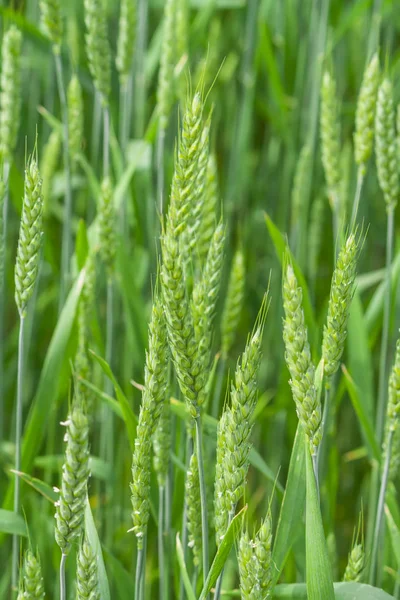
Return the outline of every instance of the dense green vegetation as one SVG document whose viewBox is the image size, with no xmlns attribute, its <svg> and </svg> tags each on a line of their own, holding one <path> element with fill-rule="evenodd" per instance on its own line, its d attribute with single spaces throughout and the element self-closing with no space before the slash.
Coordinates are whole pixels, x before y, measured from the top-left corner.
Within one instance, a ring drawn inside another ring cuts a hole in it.
<svg viewBox="0 0 400 600">
<path fill-rule="evenodd" d="M 382 600 L 400 597 L 400 325 L 398 200 L 400 189 L 399 8 L 389 0 L 69 0 L 33 0 L 0 5 L 2 24 L 0 98 L 0 597 L 121 600 L 235 598 L 262 600 L 269 598 Z"/>
</svg>

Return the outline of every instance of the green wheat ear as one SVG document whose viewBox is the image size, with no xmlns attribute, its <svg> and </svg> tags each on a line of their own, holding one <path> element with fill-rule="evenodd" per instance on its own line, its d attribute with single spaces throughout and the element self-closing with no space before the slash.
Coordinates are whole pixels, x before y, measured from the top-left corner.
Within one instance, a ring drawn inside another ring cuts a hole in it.
<svg viewBox="0 0 400 600">
<path fill-rule="evenodd" d="M 42 191 L 44 207 L 43 206 L 44 218 L 48 215 L 50 207 L 50 202 L 53 179 L 59 162 L 62 138 L 59 129 L 54 129 L 51 133 L 43 150 L 40 165 L 40 169 L 42 176 Z"/>
<path fill-rule="evenodd" d="M 121 0 L 117 49 L 116 66 L 119 73 L 120 81 L 122 86 L 126 85 L 131 71 L 134 53 L 136 14 L 136 0 Z"/>
<path fill-rule="evenodd" d="M 301 424 L 309 440 L 311 453 L 315 455 L 321 440 L 321 427 L 322 417 L 321 404 L 314 385 L 315 369 L 312 361 L 307 328 L 305 324 L 304 314 L 302 306 L 302 290 L 298 283 L 292 267 L 289 263 L 286 269 L 283 285 L 283 300 L 285 316 L 284 322 L 283 335 L 285 346 L 285 358 L 291 376 L 290 383 L 298 417 Z"/>
<path fill-rule="evenodd" d="M 40 7 L 43 25 L 48 35 L 51 40 L 56 52 L 59 53 L 62 39 L 62 29 L 61 6 L 60 0 L 41 0 Z"/>
<path fill-rule="evenodd" d="M 157 91 L 157 101 L 160 124 L 160 129 L 165 130 L 168 123 L 168 119 L 172 106 L 174 97 L 172 84 L 174 67 L 174 26 L 176 6 L 177 0 L 166 0 L 164 10 L 163 38 L 162 43 L 162 49 L 160 57 L 160 66 Z"/>
<path fill-rule="evenodd" d="M 11 26 L 4 35 L 2 46 L 2 68 L 0 84 L 0 149 L 3 160 L 9 162 L 16 144 L 20 118 L 21 90 L 20 91 L 21 68 L 20 59 L 21 55 L 22 37 L 21 33 L 16 27 Z"/>
<path fill-rule="evenodd" d="M 244 300 L 245 286 L 245 261 L 243 251 L 239 248 L 235 253 L 232 263 L 227 292 L 225 300 L 221 323 L 221 343 L 222 355 L 226 360 L 233 345 L 239 323 Z"/>
<path fill-rule="evenodd" d="M 98 576 L 97 558 L 86 535 L 82 539 L 77 558 L 77 562 L 76 577 L 77 581 L 76 600 L 100 600 L 100 596 Z"/>
<path fill-rule="evenodd" d="M 266 600 L 271 597 L 273 564 L 271 546 L 272 548 L 272 541 L 271 518 L 267 516 L 256 535 L 254 539 L 250 539 L 248 532 L 244 531 L 241 536 L 239 544 L 238 557 L 241 596 L 243 600 Z"/>
<path fill-rule="evenodd" d="M 103 0 L 85 0 L 84 4 L 85 8 L 85 21 L 87 32 L 85 37 L 86 41 L 86 46 L 89 64 L 89 69 L 96 88 L 101 95 L 103 104 L 107 106 L 109 102 L 109 98 L 111 87 L 111 54 L 107 32 L 107 24 Z"/>
<path fill-rule="evenodd" d="M 358 253 L 359 240 L 353 232 L 343 244 L 338 256 L 332 280 L 328 309 L 327 322 L 324 328 L 322 350 L 322 356 L 324 360 L 324 372 L 327 379 L 327 385 L 329 385 L 330 380 L 339 368 L 342 355 L 344 350 L 345 342 L 347 335 L 347 325 L 351 303 L 354 291 L 354 286 Z"/>
<path fill-rule="evenodd" d="M 78 76 L 73 74 L 68 87 L 67 96 L 68 116 L 69 138 L 69 150 L 73 167 L 77 162 L 78 156 L 81 150 L 83 136 L 84 120 L 84 115 L 82 91 Z"/>
<path fill-rule="evenodd" d="M 66 423 L 67 427 L 66 440 L 67 444 L 62 475 L 62 481 L 59 499 L 56 503 L 56 514 L 55 539 L 63 555 L 68 555 L 74 540 L 78 539 L 82 531 L 89 474 L 89 444 L 88 439 L 89 431 L 87 418 L 78 403 L 74 405 L 71 414 Z"/>
<path fill-rule="evenodd" d="M 32 295 L 37 278 L 41 243 L 43 230 L 42 228 L 43 208 L 42 183 L 36 161 L 32 156 L 29 160 L 25 170 L 25 185 L 19 236 L 15 268 L 15 298 L 18 310 L 21 317 L 25 317 L 28 303 Z"/>
<path fill-rule="evenodd" d="M 99 211 L 99 249 L 101 258 L 107 270 L 109 276 L 113 273 L 114 268 L 116 249 L 115 220 L 115 214 L 113 200 L 113 190 L 110 177 L 105 177 L 102 182 L 101 189 Z"/>
<path fill-rule="evenodd" d="M 394 209 L 397 203 L 399 194 L 399 178 L 398 159 L 395 126 L 395 116 L 393 102 L 393 95 L 392 84 L 388 79 L 384 79 L 380 87 L 379 86 L 375 123 L 375 145 L 378 176 L 379 183 L 383 193 L 388 211 Z"/>
<path fill-rule="evenodd" d="M 23 566 L 23 573 L 20 584 L 17 600 L 29 599 L 32 600 L 40 600 L 45 597 L 44 587 L 40 561 L 30 549 L 25 554 Z"/>
<path fill-rule="evenodd" d="M 354 146 L 356 162 L 363 177 L 366 172 L 366 165 L 372 153 L 374 134 L 374 126 L 378 88 L 379 84 L 379 59 L 376 53 L 372 58 L 365 71 L 358 100 L 356 114 L 356 128 L 354 136 Z"/>
<path fill-rule="evenodd" d="M 187 523 L 189 535 L 189 546 L 192 550 L 193 554 L 193 562 L 196 568 L 201 566 L 202 550 L 202 536 L 201 513 L 200 488 L 197 457 L 196 454 L 192 454 L 188 471 L 187 471 L 185 487 L 187 508 Z"/>
<path fill-rule="evenodd" d="M 322 156 L 322 160 L 330 201 L 333 208 L 337 206 L 340 181 L 340 133 L 338 104 L 336 94 L 336 82 L 332 75 L 326 71 L 323 76 L 321 90 L 321 104 L 320 127 Z"/>
</svg>

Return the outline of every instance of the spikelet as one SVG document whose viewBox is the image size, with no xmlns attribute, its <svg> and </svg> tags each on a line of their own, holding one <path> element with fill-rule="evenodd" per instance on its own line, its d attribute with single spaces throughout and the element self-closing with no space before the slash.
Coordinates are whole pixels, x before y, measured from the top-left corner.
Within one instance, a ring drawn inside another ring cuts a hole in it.
<svg viewBox="0 0 400 600">
<path fill-rule="evenodd" d="M 115 223 L 115 214 L 113 200 L 113 190 L 110 177 L 105 177 L 102 182 L 101 186 L 101 190 L 99 210 L 99 249 L 101 258 L 106 268 L 109 278 L 113 272 L 115 260 L 116 248 Z"/>
<path fill-rule="evenodd" d="M 233 258 L 226 297 L 225 300 L 221 323 L 221 341 L 222 357 L 226 360 L 232 347 L 236 334 L 240 318 L 244 300 L 245 284 L 245 263 L 243 251 L 240 247 L 235 253 Z"/>
<path fill-rule="evenodd" d="M 194 328 L 194 333 L 197 344 L 197 352 L 203 363 L 203 369 L 208 370 L 211 359 L 211 348 L 212 342 L 213 324 L 220 285 L 222 266 L 224 253 L 225 231 L 222 221 L 216 229 L 212 239 L 205 267 L 201 278 L 195 285 L 193 291 L 192 311 Z"/>
<path fill-rule="evenodd" d="M 42 158 L 40 165 L 40 171 L 42 175 L 42 192 L 44 205 L 43 210 L 45 217 L 49 211 L 49 203 L 51 195 L 53 178 L 57 168 L 59 161 L 62 140 L 60 131 L 54 129 L 50 135 L 48 140 L 44 148 Z"/>
<path fill-rule="evenodd" d="M 379 62 L 378 55 L 375 53 L 365 70 L 357 104 L 356 115 L 356 127 L 354 137 L 354 146 L 356 163 L 362 176 L 366 175 L 366 166 L 372 153 L 374 133 L 374 126 L 378 88 L 379 84 Z"/>
<path fill-rule="evenodd" d="M 97 559 L 87 537 L 84 536 L 81 542 L 77 558 L 76 580 L 77 580 L 76 600 L 100 600 L 99 584 L 98 579 Z"/>
<path fill-rule="evenodd" d="M 152 316 L 149 328 L 149 348 L 146 354 L 145 380 L 134 451 L 132 459 L 132 473 L 131 494 L 133 530 L 137 538 L 138 548 L 142 547 L 144 535 L 146 531 L 149 515 L 150 476 L 151 468 L 151 443 L 163 408 L 168 377 L 168 351 L 163 309 L 158 297 L 153 303 Z"/>
<path fill-rule="evenodd" d="M 121 87 L 127 84 L 131 70 L 133 61 L 135 37 L 136 15 L 136 0 L 121 0 L 117 49 L 116 66 L 119 73 Z"/>
<path fill-rule="evenodd" d="M 362 543 L 356 543 L 349 554 L 348 561 L 345 571 L 343 580 L 347 582 L 361 582 L 363 573 L 365 566 L 365 552 Z"/>
<path fill-rule="evenodd" d="M 185 495 L 187 506 L 187 521 L 189 545 L 193 552 L 193 562 L 196 568 L 201 565 L 202 551 L 202 532 L 201 513 L 200 490 L 197 456 L 192 454 L 188 471 L 187 471 L 185 487 Z"/>
<path fill-rule="evenodd" d="M 25 554 L 23 566 L 23 574 L 17 599 L 18 600 L 28 599 L 33 600 L 42 600 L 45 596 L 43 580 L 40 563 L 38 559 L 30 549 Z"/>
<path fill-rule="evenodd" d="M 215 228 L 217 220 L 217 208 L 219 195 L 218 191 L 217 170 L 215 156 L 211 154 L 208 159 L 204 201 L 203 203 L 198 235 L 198 241 L 196 250 L 200 266 L 203 266 L 206 260 L 211 241 Z"/>
<path fill-rule="evenodd" d="M 111 84 L 111 53 L 108 38 L 106 16 L 102 0 L 84 0 L 85 12 L 85 21 L 87 33 L 85 37 L 89 68 L 95 86 L 102 98 L 103 105 L 108 106 Z"/>
<path fill-rule="evenodd" d="M 226 408 L 220 421 L 217 442 L 217 460 L 214 499 L 216 526 L 216 541 L 219 546 L 235 510 L 237 504 L 243 493 L 248 467 L 248 457 L 251 445 L 250 438 L 252 427 L 251 418 L 257 402 L 257 377 L 262 355 L 261 347 L 263 332 L 268 305 L 267 293 L 264 297 L 254 330 L 238 363 L 233 381 L 231 385 L 231 407 Z"/>
<path fill-rule="evenodd" d="M 167 126 L 170 112 L 172 107 L 173 99 L 173 87 L 170 83 L 173 81 L 174 61 L 174 25 L 176 6 L 177 0 L 165 0 L 164 15 L 163 36 L 160 59 L 160 65 L 157 92 L 157 103 L 160 129 L 165 130 Z"/>
<path fill-rule="evenodd" d="M 11 26 L 4 35 L 2 46 L 2 68 L 0 84 L 0 148 L 1 156 L 4 161 L 10 162 L 16 144 L 18 131 L 20 120 L 20 104 L 21 92 L 20 88 L 21 72 L 20 58 L 21 54 L 22 38 L 21 32 L 14 26 Z"/>
<path fill-rule="evenodd" d="M 87 493 L 87 486 L 89 475 L 89 451 L 88 438 L 89 434 L 87 418 L 79 405 L 75 404 L 72 408 L 72 412 L 67 422 L 67 432 L 65 437 L 67 444 L 62 475 L 62 481 L 59 499 L 56 503 L 56 514 L 55 539 L 63 555 L 67 555 L 71 549 L 71 545 L 81 534 L 84 519 L 85 501 Z"/>
<path fill-rule="evenodd" d="M 298 417 L 301 424 L 309 440 L 311 454 L 315 455 L 321 439 L 321 422 L 322 418 L 321 407 L 314 384 L 315 368 L 312 361 L 307 329 L 304 319 L 304 314 L 302 306 L 302 290 L 298 283 L 292 267 L 289 263 L 286 269 L 283 286 L 283 300 L 285 316 L 284 322 L 283 335 L 285 346 L 285 358 L 291 377 L 290 383 Z"/>
<path fill-rule="evenodd" d="M 17 252 L 15 268 L 15 299 L 21 319 L 26 315 L 27 305 L 33 293 L 38 271 L 42 233 L 43 201 L 41 189 L 42 184 L 36 161 L 32 156 L 26 167 L 25 172 L 24 195 Z"/>
<path fill-rule="evenodd" d="M 353 232 L 343 244 L 338 256 L 334 273 L 332 279 L 328 309 L 327 322 L 324 328 L 322 350 L 322 356 L 324 360 L 324 371 L 328 385 L 331 378 L 337 371 L 340 365 L 340 360 L 344 350 L 345 341 L 347 334 L 347 324 L 351 302 L 353 296 L 356 271 L 356 265 L 358 253 L 358 240 Z"/>
<path fill-rule="evenodd" d="M 306 199 L 305 196 L 308 190 L 308 184 L 310 177 L 311 151 L 309 144 L 305 144 L 302 148 L 299 155 L 294 176 L 291 198 L 291 225 L 293 230 L 296 230 L 298 227 L 300 216 L 304 208 Z"/>
<path fill-rule="evenodd" d="M 247 531 L 243 531 L 239 544 L 238 558 L 240 581 L 240 588 L 243 600 L 266 600 L 271 598 L 272 584 L 272 565 L 273 567 L 271 547 L 272 543 L 271 522 L 270 516 L 267 516 L 260 528 L 254 540 L 250 539 L 249 535 Z"/>
<path fill-rule="evenodd" d="M 154 469 L 157 475 L 158 487 L 165 487 L 169 466 L 170 460 L 169 460 L 171 448 L 171 420 L 169 400 L 168 395 L 162 406 L 162 408 L 159 421 L 153 437 L 154 465 Z"/>
<path fill-rule="evenodd" d="M 377 103 L 375 123 L 375 146 L 378 177 L 379 183 L 385 199 L 387 211 L 394 210 L 398 200 L 399 192 L 398 156 L 397 151 L 395 125 L 395 118 L 393 100 L 392 84 L 388 79 L 384 79 L 379 88 Z"/>
<path fill-rule="evenodd" d="M 41 0 L 40 3 L 41 17 L 44 28 L 52 43 L 55 52 L 59 54 L 61 45 L 63 28 L 62 26 L 61 7 L 60 0 Z"/>
<path fill-rule="evenodd" d="M 320 130 L 321 140 L 322 160 L 328 191 L 329 198 L 332 208 L 335 209 L 338 201 L 338 197 L 340 181 L 340 166 L 339 162 L 340 152 L 340 139 L 339 116 L 338 105 L 336 95 L 336 83 L 333 77 L 329 72 L 325 72 L 322 79 L 321 96 Z"/>
<path fill-rule="evenodd" d="M 175 170 L 172 184 L 170 204 L 168 215 L 167 225 L 172 236 L 178 239 L 184 234 L 187 228 L 196 195 L 197 175 L 198 162 L 202 149 L 202 124 L 203 104 L 200 94 L 196 93 L 191 102 L 189 102 L 184 116 L 181 137 L 179 142 L 178 153 L 175 163 Z"/>
<path fill-rule="evenodd" d="M 69 138 L 69 150 L 72 163 L 72 166 L 75 167 L 81 148 L 83 136 L 84 120 L 84 114 L 82 92 L 81 86 L 77 75 L 73 75 L 68 86 L 67 96 L 68 116 Z"/>
</svg>

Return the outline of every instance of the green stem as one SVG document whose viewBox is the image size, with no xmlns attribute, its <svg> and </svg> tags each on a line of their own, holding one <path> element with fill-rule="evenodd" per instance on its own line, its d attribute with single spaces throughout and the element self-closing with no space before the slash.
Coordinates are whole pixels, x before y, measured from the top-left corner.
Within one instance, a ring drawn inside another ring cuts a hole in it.
<svg viewBox="0 0 400 600">
<path fill-rule="evenodd" d="M 381 529 L 383 517 L 386 492 L 388 482 L 390 463 L 392 446 L 393 436 L 393 431 L 390 431 L 387 442 L 386 450 L 386 454 L 383 472 L 382 474 L 378 505 L 376 514 L 374 534 L 371 558 L 369 584 L 374 586 L 378 552 L 381 536 Z"/>
<path fill-rule="evenodd" d="M 321 439 L 320 444 L 318 448 L 317 453 L 315 460 L 316 474 L 317 489 L 319 489 L 320 471 L 320 464 L 324 465 L 326 452 L 327 438 L 327 433 L 328 423 L 330 416 L 330 387 L 325 384 L 324 401 L 323 414 L 322 418 L 321 431 Z M 314 465 L 314 457 L 313 459 L 313 467 Z"/>
<path fill-rule="evenodd" d="M 103 108 L 103 173 L 104 177 L 108 177 L 109 173 L 110 163 L 109 157 L 110 137 L 110 116 L 109 109 L 108 105 Z"/>
<path fill-rule="evenodd" d="M 136 57 L 135 88 L 135 97 L 136 101 L 135 110 L 135 129 L 134 133 L 136 138 L 142 138 L 144 133 L 146 98 L 146 84 L 145 61 L 145 53 L 147 42 L 148 1 L 149 0 L 139 0 L 138 11 L 137 36 Z"/>
<path fill-rule="evenodd" d="M 59 52 L 54 52 L 54 56 L 56 69 L 58 92 L 60 101 L 63 126 L 63 157 L 65 176 L 65 188 L 64 211 L 62 238 L 61 263 L 61 274 L 59 304 L 59 314 L 64 304 L 70 278 L 70 267 L 72 228 L 71 229 L 72 207 L 72 194 L 70 164 L 69 147 L 69 135 L 68 112 L 66 93 L 63 78 L 63 71 L 61 58 Z"/>
<path fill-rule="evenodd" d="M 103 414 L 101 435 L 102 447 L 102 456 L 106 461 L 110 465 L 114 464 L 114 417 L 113 413 L 109 411 L 107 406 L 103 405 Z M 112 369 L 113 343 L 113 280 L 110 275 L 107 282 L 106 319 L 106 361 Z M 112 539 L 114 515 L 114 507 L 111 498 L 114 488 L 112 480 L 108 479 L 106 486 L 106 496 L 108 505 L 106 523 L 106 536 L 107 544 L 110 545 Z M 106 377 L 105 382 L 105 392 L 109 395 L 113 395 L 113 387 L 110 380 Z"/>
<path fill-rule="evenodd" d="M 351 222 L 350 230 L 353 231 L 356 223 L 361 193 L 364 178 L 360 169 L 359 168 L 357 176 L 357 182 L 355 195 L 353 204 L 353 208 Z"/>
<path fill-rule="evenodd" d="M 159 590 L 160 598 L 164 598 L 165 580 L 164 548 L 164 505 L 165 487 L 161 485 L 159 487 L 159 501 L 158 524 L 158 550 L 159 572 Z"/>
<path fill-rule="evenodd" d="M 385 297 L 383 321 L 380 355 L 379 374 L 378 401 L 377 410 L 376 431 L 377 443 L 381 444 L 383 436 L 383 431 L 386 408 L 387 356 L 388 352 L 389 332 L 390 315 L 391 307 L 391 267 L 393 251 L 394 215 L 394 208 L 388 209 L 387 226 L 386 255 Z"/>
<path fill-rule="evenodd" d="M 125 167 L 126 163 L 126 155 L 128 138 L 129 128 L 129 92 L 130 94 L 129 86 L 130 78 L 120 88 L 120 116 L 121 114 L 119 133 L 120 143 L 122 158 L 122 162 Z M 127 210 L 127 203 L 129 194 L 125 194 L 124 199 L 121 205 L 119 219 L 120 217 L 120 230 L 124 240 L 128 241 Z"/>
<path fill-rule="evenodd" d="M 142 579 L 144 568 L 144 560 L 145 556 L 144 547 L 144 538 L 142 541 L 142 547 L 138 548 L 137 553 L 136 571 L 135 580 L 135 591 L 134 600 L 140 600 Z"/>
<path fill-rule="evenodd" d="M 1 262 L 0 267 L 0 340 L 5 340 L 5 325 L 4 321 L 5 315 L 5 288 L 6 266 L 7 229 L 9 194 L 8 177 L 9 179 L 9 163 L 5 161 L 3 169 L 3 179 L 5 186 L 5 195 L 3 201 L 3 213 L 0 219 L 1 230 L 0 231 L 0 258 Z M 4 401 L 5 392 L 4 379 L 5 372 L 4 361 L 4 350 L 5 342 L 0 343 L 0 443 L 3 439 L 4 433 L 4 416 L 5 418 Z"/>
<path fill-rule="evenodd" d="M 184 506 L 182 522 L 182 546 L 184 554 L 185 563 L 186 563 L 187 551 L 188 538 L 187 515 L 187 501 L 185 495 L 184 500 Z M 193 451 L 192 437 L 188 432 L 186 442 L 186 474 L 189 468 L 191 456 Z M 182 574 L 180 577 L 180 592 L 179 596 L 180 600 L 184 600 L 185 595 L 185 591 L 183 579 Z"/>
<path fill-rule="evenodd" d="M 203 563 L 203 582 L 205 583 L 209 567 L 208 535 L 208 519 L 206 495 L 206 489 L 204 471 L 204 469 L 202 435 L 202 426 L 200 413 L 195 417 L 196 435 L 196 450 L 198 465 L 199 477 L 202 524 L 202 541 Z"/>
<path fill-rule="evenodd" d="M 18 363 L 17 386 L 16 417 L 15 446 L 15 471 L 21 472 L 21 445 L 22 423 L 23 399 L 24 363 L 24 327 L 25 319 L 21 315 L 20 322 L 18 348 Z M 12 568 L 12 588 L 16 589 L 18 581 L 19 547 L 19 537 L 14 534 L 13 539 Z M 20 510 L 20 478 L 18 474 L 15 475 L 14 502 L 14 511 L 17 515 Z"/>
<path fill-rule="evenodd" d="M 68 555 L 62 554 L 60 564 L 60 600 L 66 600 L 67 596 L 66 595 L 66 590 L 65 571 L 65 567 L 67 556 Z"/>
<path fill-rule="evenodd" d="M 96 169 L 98 163 L 99 155 L 100 142 L 101 132 L 101 113 L 102 109 L 101 102 L 101 97 L 99 93 L 95 90 L 95 95 L 93 111 L 93 121 L 91 141 L 91 155 L 92 163 L 95 169 Z"/>
</svg>

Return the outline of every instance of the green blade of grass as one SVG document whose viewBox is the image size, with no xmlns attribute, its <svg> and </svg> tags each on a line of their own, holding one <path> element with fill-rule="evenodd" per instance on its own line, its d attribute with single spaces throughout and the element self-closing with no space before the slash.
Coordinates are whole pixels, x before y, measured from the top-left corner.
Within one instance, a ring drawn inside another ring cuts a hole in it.
<svg viewBox="0 0 400 600">
<path fill-rule="evenodd" d="M 226 533 L 218 549 L 212 564 L 205 583 L 198 600 L 204 600 L 211 590 L 222 570 L 238 534 L 241 529 L 243 521 L 243 518 L 247 510 L 247 504 L 241 510 L 232 520 Z"/>
<path fill-rule="evenodd" d="M 302 289 L 303 295 L 303 306 L 305 319 L 308 327 L 311 342 L 316 340 L 317 327 L 312 306 L 307 284 L 304 276 L 297 262 L 289 250 L 286 240 L 271 219 L 268 214 L 264 214 L 265 218 L 266 224 L 278 258 L 281 265 L 282 265 L 286 255 L 289 254 L 290 260 L 299 285 Z"/>
<path fill-rule="evenodd" d="M 119 403 L 124 416 L 129 440 L 132 451 L 133 452 L 136 435 L 136 431 L 137 419 L 130 406 L 128 401 L 116 379 L 108 363 L 102 358 L 92 351 L 90 351 L 91 354 L 100 366 L 104 374 L 109 378 L 113 385 Z"/>
<path fill-rule="evenodd" d="M 333 585 L 331 566 L 324 532 L 317 488 L 309 447 L 308 440 L 305 440 L 304 446 L 306 467 L 306 570 L 307 590 L 308 600 L 335 600 L 335 596 Z"/>
<path fill-rule="evenodd" d="M 13 512 L 8 510 L 0 509 L 0 532 L 3 533 L 27 537 L 27 531 L 25 522 L 22 516 Z"/>
<path fill-rule="evenodd" d="M 396 557 L 397 565 L 398 569 L 400 566 L 400 531 L 396 524 L 395 520 L 388 507 L 385 505 L 385 512 L 389 531 L 393 549 L 394 553 Z"/>
<path fill-rule="evenodd" d="M 58 497 L 58 493 L 49 485 L 41 480 L 33 477 L 28 474 L 21 472 L 15 471 L 13 470 L 12 472 L 18 475 L 23 481 L 29 485 L 39 493 L 47 500 L 53 504 L 57 501 Z"/>
<path fill-rule="evenodd" d="M 134 587 L 134 580 L 130 573 L 126 570 L 119 560 L 103 547 L 104 558 L 110 575 L 110 580 L 114 582 L 118 595 L 118 600 L 132 600 L 132 590 Z"/>
<path fill-rule="evenodd" d="M 97 561 L 98 581 L 100 600 L 109 600 L 111 599 L 108 580 L 103 558 L 101 546 L 96 527 L 93 518 L 89 502 L 87 497 L 86 501 L 85 516 L 85 530 L 90 544 Z"/>
<path fill-rule="evenodd" d="M 353 380 L 343 364 L 342 369 L 344 376 L 347 389 L 355 411 L 357 415 L 359 423 L 361 427 L 362 433 L 368 448 L 370 457 L 380 462 L 381 457 L 378 445 L 376 441 L 373 425 L 365 406 L 361 400 L 359 392 Z"/>
<path fill-rule="evenodd" d="M 186 593 L 188 600 L 197 600 L 191 584 L 185 561 L 184 554 L 178 531 L 176 535 L 176 546 L 177 558 L 180 570 L 181 575 Z"/>
<path fill-rule="evenodd" d="M 287 480 L 276 532 L 273 550 L 273 563 L 276 568 L 274 575 L 274 582 L 277 581 L 284 566 L 297 532 L 302 523 L 302 518 L 305 502 L 305 471 L 304 434 L 300 425 L 298 425 L 291 455 Z"/>
<path fill-rule="evenodd" d="M 368 585 L 359 583 L 350 582 L 348 583 L 334 583 L 334 600 L 393 600 L 394 597 L 383 591 Z M 276 587 L 274 591 L 273 598 L 278 599 L 309 600 L 306 584 L 281 584 Z M 326 596 L 318 596 L 319 600 L 325 600 Z"/>
</svg>

